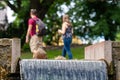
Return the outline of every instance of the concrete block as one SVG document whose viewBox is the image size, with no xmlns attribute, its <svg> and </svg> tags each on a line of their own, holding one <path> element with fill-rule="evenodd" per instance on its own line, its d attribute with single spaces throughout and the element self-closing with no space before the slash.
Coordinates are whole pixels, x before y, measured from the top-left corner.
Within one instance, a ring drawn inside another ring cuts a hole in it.
<svg viewBox="0 0 120 80">
<path fill-rule="evenodd" d="M 97 60 L 102 59 L 106 60 L 108 64 L 110 64 L 112 60 L 112 42 L 110 41 L 105 41 L 92 45 L 85 47 L 85 59 L 92 59 Z"/>
<path fill-rule="evenodd" d="M 18 60 L 19 60 L 20 56 L 21 52 L 20 54 L 21 50 L 20 51 L 21 47 L 20 48 L 21 44 L 20 39 L 16 38 L 11 39 L 5 38 L 1 39 L 0 40 L 0 80 L 5 80 L 4 77 L 9 73 L 15 73 Z"/>
</svg>

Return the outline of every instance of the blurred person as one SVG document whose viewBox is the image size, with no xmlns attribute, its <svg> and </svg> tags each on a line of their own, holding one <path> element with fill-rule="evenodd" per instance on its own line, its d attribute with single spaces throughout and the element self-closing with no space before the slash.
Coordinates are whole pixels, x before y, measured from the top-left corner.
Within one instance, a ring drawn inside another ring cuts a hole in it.
<svg viewBox="0 0 120 80">
<path fill-rule="evenodd" d="M 73 59 L 73 56 L 70 48 L 72 41 L 72 35 L 73 33 L 72 24 L 69 19 L 69 17 L 66 13 L 64 16 L 63 14 L 62 21 L 62 29 L 59 29 L 58 32 L 60 34 L 62 34 L 63 42 L 64 44 L 62 52 L 62 56 L 65 57 L 66 57 L 66 52 L 68 55 L 69 59 Z"/>
<path fill-rule="evenodd" d="M 28 21 L 28 27 L 26 35 L 26 43 L 30 42 L 29 43 L 31 52 L 33 53 L 33 58 L 36 59 L 46 59 L 47 57 L 46 53 L 43 49 L 42 46 L 43 48 L 42 43 L 42 36 L 37 36 L 36 33 L 36 21 L 35 20 L 39 19 L 37 16 L 37 10 L 35 9 L 31 9 L 30 12 L 30 17 L 31 17 Z"/>
</svg>

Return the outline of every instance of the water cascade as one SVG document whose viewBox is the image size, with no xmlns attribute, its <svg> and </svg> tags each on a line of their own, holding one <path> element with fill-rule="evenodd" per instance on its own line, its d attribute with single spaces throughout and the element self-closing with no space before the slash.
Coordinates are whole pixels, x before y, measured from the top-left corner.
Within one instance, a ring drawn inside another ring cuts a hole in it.
<svg viewBox="0 0 120 80">
<path fill-rule="evenodd" d="M 106 67 L 107 67 L 104 61 L 94 61 L 88 60 L 90 61 L 84 60 L 85 61 L 79 60 L 46 60 L 30 59 L 24 59 L 20 61 L 20 68 L 21 80 L 108 80 L 107 75 L 107 71 Z"/>
</svg>

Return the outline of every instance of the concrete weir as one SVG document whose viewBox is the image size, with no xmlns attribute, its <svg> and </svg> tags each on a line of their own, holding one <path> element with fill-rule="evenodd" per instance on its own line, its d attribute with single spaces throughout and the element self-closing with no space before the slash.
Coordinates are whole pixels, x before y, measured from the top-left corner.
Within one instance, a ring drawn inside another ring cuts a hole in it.
<svg viewBox="0 0 120 80">
<path fill-rule="evenodd" d="M 74 60 L 45 60 L 29 59 L 24 59 L 20 61 L 20 68 L 21 80 L 108 80 L 107 73 L 106 63 L 103 61 L 90 61 Z"/>
<path fill-rule="evenodd" d="M 53 60 L 35 59 L 24 59 L 20 60 L 20 56 L 21 52 L 20 47 L 21 47 L 20 43 L 20 39 L 16 38 L 11 39 L 3 38 L 4 39 L 0 39 L 0 80 L 120 80 L 120 42 L 110 41 L 105 41 L 92 45 L 85 47 L 85 59 L 83 60 Z"/>
</svg>

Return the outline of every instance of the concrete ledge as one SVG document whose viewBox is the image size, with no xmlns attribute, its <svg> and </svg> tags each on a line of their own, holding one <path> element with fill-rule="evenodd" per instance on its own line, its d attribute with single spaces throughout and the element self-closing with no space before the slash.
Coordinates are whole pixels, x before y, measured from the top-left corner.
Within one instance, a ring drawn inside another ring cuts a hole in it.
<svg viewBox="0 0 120 80">
<path fill-rule="evenodd" d="M 112 60 L 112 42 L 110 41 L 103 41 L 105 42 L 96 43 L 98 44 L 91 45 L 87 47 L 85 47 L 85 59 L 90 59 L 97 60 L 102 59 L 106 60 L 108 64 L 110 64 Z"/>
</svg>

